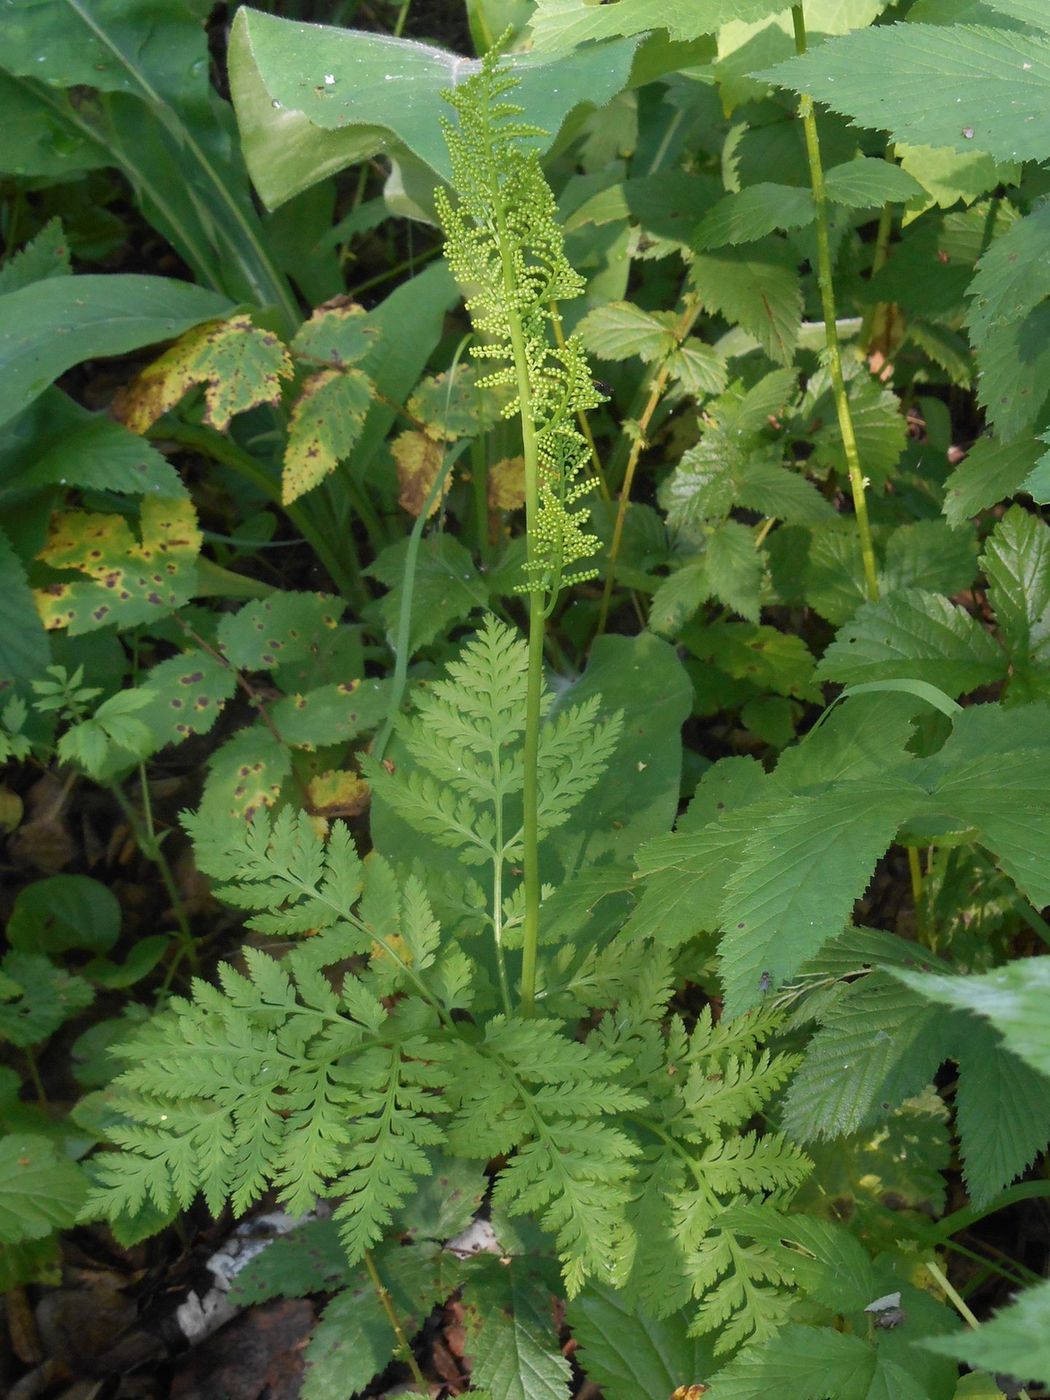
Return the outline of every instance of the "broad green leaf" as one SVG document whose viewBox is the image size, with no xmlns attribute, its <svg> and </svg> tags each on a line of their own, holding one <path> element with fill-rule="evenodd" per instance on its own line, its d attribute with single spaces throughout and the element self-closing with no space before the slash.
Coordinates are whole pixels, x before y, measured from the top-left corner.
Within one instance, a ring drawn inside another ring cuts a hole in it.
<svg viewBox="0 0 1050 1400">
<path fill-rule="evenodd" d="M 493 1257 L 482 1259 L 468 1280 L 463 1299 L 468 1331 L 467 1350 L 472 1359 L 472 1379 L 506 1400 L 568 1400 L 570 1368 L 560 1349 L 554 1325 L 552 1299 L 545 1279 L 529 1272 L 527 1260 L 522 1257 L 505 1266 Z"/>
<path fill-rule="evenodd" d="M 1043 32 L 1050 33 L 1050 15 L 1040 0 L 983 0 L 983 4 L 998 15 L 1021 22 Z"/>
<path fill-rule="evenodd" d="M 599 1285 L 589 1285 L 569 1305 L 567 1320 L 579 1347 L 577 1358 L 590 1379 L 600 1385 L 605 1400 L 665 1400 L 677 1389 L 703 1383 L 715 1369 L 709 1341 L 689 1335 L 689 1318 L 682 1313 L 658 1319 L 627 1303 L 623 1296 Z"/>
<path fill-rule="evenodd" d="M 1031 698 L 1033 690 L 1038 684 L 1031 675 L 1032 667 L 1045 667 L 1050 659 L 1050 528 L 1036 516 L 1014 505 L 1002 518 L 987 541 L 981 563 L 989 584 L 989 596 L 996 613 L 996 618 L 1011 659 L 1010 694 L 1022 698 Z"/>
<path fill-rule="evenodd" d="M 944 516 L 953 528 L 958 528 L 979 512 L 1025 488 L 1021 485 L 1032 471 L 1040 452 L 1038 443 L 1027 436 L 1008 441 L 1001 441 L 989 436 L 982 436 L 972 447 L 964 460 L 954 469 L 945 482 Z"/>
<path fill-rule="evenodd" d="M 75 1223 L 86 1194 L 86 1178 L 78 1166 L 60 1153 L 48 1139 L 32 1135 L 12 1134 L 0 1137 L 0 1240 L 6 1244 L 42 1238 L 54 1230 L 69 1227 Z"/>
<path fill-rule="evenodd" d="M 905 589 L 872 603 L 865 603 L 840 630 L 817 667 L 817 678 L 846 684 L 892 678 L 926 680 L 954 697 L 1002 678 L 1005 669 L 1001 651 L 992 638 L 971 615 L 942 596 L 917 589 Z"/>
<path fill-rule="evenodd" d="M 334 644 L 334 635 L 345 607 L 343 600 L 321 593 L 302 593 L 283 590 L 270 598 L 250 602 L 234 613 L 225 613 L 219 621 L 217 636 L 221 650 L 232 666 L 242 670 L 261 670 L 317 658 Z"/>
<path fill-rule="evenodd" d="M 1043 1281 L 1023 1291 L 1014 1301 L 976 1329 L 924 1339 L 921 1345 L 938 1353 L 956 1358 L 972 1366 L 1045 1384 L 1050 1383 L 1050 1281 Z M 991 1389 L 988 1394 L 995 1395 L 997 1390 Z"/>
<path fill-rule="evenodd" d="M 922 192 L 922 188 L 913 176 L 893 162 L 869 157 L 862 157 L 833 167 L 825 173 L 825 187 L 827 198 L 832 202 L 852 208 L 871 208 L 888 202 L 905 202 Z"/>
<path fill-rule="evenodd" d="M 737 504 L 788 524 L 813 525 L 835 518 L 834 508 L 803 474 L 759 457 L 751 456 L 744 464 L 735 481 Z"/>
<path fill-rule="evenodd" d="M 726 1015 L 732 1017 L 759 1003 L 767 990 L 780 986 L 848 923 L 855 901 L 864 893 L 876 864 L 915 801 L 915 793 L 903 778 L 844 785 L 842 789 L 820 797 L 796 797 L 764 820 L 727 887 L 721 913 L 724 934 L 720 948 L 721 979 L 725 990 Z"/>
<path fill-rule="evenodd" d="M 618 5 L 604 13 L 582 0 L 539 0 L 529 26 L 534 46 L 539 51 L 571 49 L 590 40 L 637 34 L 652 29 L 667 29 L 672 39 L 683 40 L 715 32 L 730 20 L 757 21 L 779 12 L 777 0 L 709 0 L 700 8 L 690 0 L 620 0 Z"/>
<path fill-rule="evenodd" d="M 316 486 L 335 470 L 340 461 L 348 457 L 363 428 L 365 418 L 374 396 L 373 385 L 366 375 L 355 369 L 321 371 L 306 380 L 291 409 L 282 474 L 282 502 L 288 505 Z"/>
<path fill-rule="evenodd" d="M 141 679 L 142 688 L 149 693 L 150 699 L 137 714 L 150 731 L 155 749 L 179 742 L 193 734 L 203 734 L 210 731 L 228 700 L 235 692 L 237 681 L 235 670 L 213 654 L 201 650 L 170 657 L 152 667 Z"/>
<path fill-rule="evenodd" d="M 0 297 L 0 423 L 8 421 L 68 369 L 82 360 L 117 355 L 175 337 L 230 310 L 230 303 L 223 297 L 196 285 L 170 279 L 132 274 L 49 278 Z"/>
<path fill-rule="evenodd" d="M 974 150 L 962 152 L 952 148 L 903 144 L 895 148 L 902 169 L 918 182 L 920 190 L 907 204 L 905 224 L 909 223 L 925 210 L 934 206 L 949 209 L 959 201 L 968 205 L 1000 184 L 1014 184 L 1021 178 L 1019 163 L 995 161 L 986 151 Z"/>
<path fill-rule="evenodd" d="M 806 1295 L 825 1307 L 839 1313 L 863 1310 L 876 1294 L 876 1278 L 866 1249 L 842 1224 L 798 1214 L 789 1215 L 766 1204 L 754 1205 L 739 1203 L 729 1207 L 725 1224 L 730 1228 L 766 1246 L 783 1264 L 795 1283 Z"/>
<path fill-rule="evenodd" d="M 100 882 L 85 876 L 60 874 L 31 883 L 19 893 L 7 924 L 6 935 L 11 947 L 27 952 L 55 955 L 71 948 L 102 953 L 109 951 L 119 936 L 121 917 L 120 905 L 112 891 Z"/>
<path fill-rule="evenodd" d="M 880 486 L 893 471 L 906 444 L 907 426 L 898 397 L 864 368 L 860 367 L 847 381 L 847 390 L 860 462 L 866 476 Z M 812 443 L 811 467 L 821 467 L 831 471 L 841 471 L 845 459 L 843 441 L 829 376 L 822 368 L 811 379 L 799 409 L 799 425 L 805 425 L 804 434 Z M 820 424 L 813 432 L 809 426 L 815 422 Z"/>
<path fill-rule="evenodd" d="M 990 1022 L 1000 1034 L 1006 1047 L 1026 1063 L 1043 1074 L 1050 1076 L 1050 1026 L 1046 1014 L 1047 997 L 1050 993 L 1050 956 L 1022 959 L 986 974 L 963 976 L 936 975 L 893 969 L 891 973 L 926 998 L 977 1014 Z"/>
<path fill-rule="evenodd" d="M 867 127 L 889 130 L 895 141 L 986 151 L 999 160 L 1043 160 L 1046 155 L 1045 127 L 1050 117 L 1050 40 L 1004 29 L 898 23 L 855 32 L 830 40 L 813 51 L 754 76 L 798 92 L 809 92 L 820 101 Z"/>
<path fill-rule="evenodd" d="M 791 363 L 801 324 L 802 298 L 795 254 L 783 241 L 770 239 L 754 247 L 697 254 L 691 266 L 691 280 L 704 305 L 754 335 L 771 359 L 782 364 Z"/>
<path fill-rule="evenodd" d="M 5 140 L 0 149 L 0 165 L 7 175 L 72 179 L 84 172 L 105 166 L 109 159 L 104 143 L 64 119 L 46 88 L 25 82 L 0 70 L 0 100 L 5 118 Z"/>
<path fill-rule="evenodd" d="M 819 702 L 820 692 L 814 681 L 814 660 L 802 638 L 769 626 L 730 622 L 720 622 L 705 626 L 694 626 L 684 629 L 681 640 L 698 659 L 713 662 L 736 679 L 745 680 L 762 689 L 804 700 Z"/>
<path fill-rule="evenodd" d="M 478 71 L 479 63 L 435 47 L 378 34 L 294 22 L 242 6 L 231 30 L 229 57 L 231 86 L 245 159 L 261 198 L 272 209 L 324 177 L 383 150 L 398 159 L 407 152 L 442 179 L 449 177 L 448 155 L 439 122 L 449 111 L 440 94 Z M 525 110 L 524 120 L 555 137 L 571 112 L 583 103 L 601 107 L 627 85 L 638 40 L 634 37 L 552 59 L 530 54 L 512 54 L 508 60 L 521 80 L 514 97 Z M 545 148 L 545 138 L 530 138 Z"/>
<path fill-rule="evenodd" d="M 41 674 L 50 660 L 50 648 L 47 635 L 38 613 L 22 562 L 12 547 L 6 535 L 0 529 L 0 682 L 25 681 Z"/>
<path fill-rule="evenodd" d="M 815 219 L 815 206 L 810 191 L 790 186 L 761 183 L 728 195 L 706 214 L 695 230 L 691 242 L 700 251 L 722 247 L 728 244 L 738 245 L 756 241 L 778 229 L 787 230 L 805 227 Z"/>
<path fill-rule="evenodd" d="M 134 431 L 143 432 L 183 398 L 192 386 L 205 385 L 205 421 L 220 432 L 226 430 L 232 417 L 264 403 L 275 405 L 281 401 L 281 380 L 292 377 L 292 362 L 286 347 L 274 333 L 254 326 L 247 315 L 237 315 L 225 321 L 204 324 L 186 333 L 118 395 L 114 408 L 119 419 Z"/>
<path fill-rule="evenodd" d="M 991 1027 L 970 1024 L 959 1037 L 953 1051 L 961 1069 L 955 1099 L 956 1117 L 968 1193 L 974 1206 L 983 1206 L 1025 1171 L 1050 1140 L 1050 1084 L 1046 1077 L 1003 1048 Z"/>
<path fill-rule="evenodd" d="M 184 604 L 192 596 L 196 582 L 196 561 L 203 541 L 192 502 L 187 499 L 163 501 L 149 495 L 143 500 L 140 519 L 141 543 L 135 538 L 126 520 L 119 515 L 105 516 L 76 510 L 55 516 L 51 523 L 48 540 L 38 557 L 44 563 L 56 570 L 78 570 L 91 581 L 57 582 L 36 590 L 37 606 L 47 629 L 67 629 L 71 637 L 112 624 L 122 627 L 158 620 Z"/>
<path fill-rule="evenodd" d="M 285 743 L 310 750 L 347 741 L 376 728 L 385 716 L 389 704 L 390 680 L 365 680 L 330 683 L 302 694 L 294 694 L 275 701 L 270 711 L 273 722 Z"/>
</svg>

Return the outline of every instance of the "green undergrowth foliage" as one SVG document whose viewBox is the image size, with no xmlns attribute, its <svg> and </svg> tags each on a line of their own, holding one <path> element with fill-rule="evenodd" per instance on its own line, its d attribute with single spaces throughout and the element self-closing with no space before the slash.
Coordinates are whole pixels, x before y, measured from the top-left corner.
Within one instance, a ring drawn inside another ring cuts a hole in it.
<svg viewBox="0 0 1050 1400">
<path fill-rule="evenodd" d="M 568 1400 L 587 1379 L 609 1400 L 942 1400 L 1036 1394 L 1050 1383 L 1047 1260 L 1008 1245 L 1013 1211 L 1042 1210 L 1050 1129 L 1050 795 L 1050 398 L 1048 388 L 1050 23 L 1036 0 L 767 0 L 469 1 L 465 16 L 479 60 L 389 34 L 319 25 L 310 5 L 238 10 L 225 37 L 231 107 L 209 81 L 208 4 L 15 0 L 0 54 L 0 100 L 17 133 L 0 154 L 4 258 L 0 273 L 0 809 L 15 886 L 0 979 L 0 1276 L 6 1288 L 55 1275 L 62 1231 L 79 1221 L 131 1246 L 204 1205 L 236 1217 L 274 1200 L 299 1222 L 237 1276 L 237 1301 L 320 1294 L 328 1299 L 305 1356 L 304 1400 L 340 1400 L 406 1379 L 428 1393 L 428 1325 L 453 1298 L 466 1331 L 463 1386 L 490 1400 Z M 31 784 L 39 774 L 113 812 L 165 894 L 168 928 L 134 927 L 88 866 L 28 880 Z M 234 936 L 187 902 L 178 864 L 190 848 Z M 130 232 L 168 248 L 167 276 L 113 269 Z M 182 819 L 160 815 L 174 784 Z"/>
</svg>

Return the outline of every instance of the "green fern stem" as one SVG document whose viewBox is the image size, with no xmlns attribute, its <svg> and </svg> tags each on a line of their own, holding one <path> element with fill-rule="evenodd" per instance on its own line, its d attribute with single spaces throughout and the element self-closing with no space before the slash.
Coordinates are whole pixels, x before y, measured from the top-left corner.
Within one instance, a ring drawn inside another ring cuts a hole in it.
<svg viewBox="0 0 1050 1400">
<path fill-rule="evenodd" d="M 816 216 L 815 225 L 819 283 L 824 321 L 827 359 L 848 471 L 861 548 L 868 599 L 875 602 L 879 595 L 877 571 L 863 475 L 842 366 L 841 350 L 838 336 L 827 201 L 813 99 L 810 94 L 802 94 L 799 101 L 799 115 L 802 120 Z M 796 51 L 800 56 L 806 52 L 807 44 L 803 4 L 791 6 Z"/>
<path fill-rule="evenodd" d="M 543 679 L 543 651 L 545 628 L 545 596 L 538 580 L 538 568 L 530 571 L 527 693 L 523 757 L 524 775 L 523 800 L 523 869 L 524 915 L 520 997 L 521 1012 L 527 1016 L 534 1013 L 538 953 L 540 892 L 538 811 L 539 807 L 538 763 Z M 538 567 L 537 528 L 539 513 L 539 457 L 524 332 L 519 313 L 508 309 L 508 324 L 518 397 L 524 461 L 527 562 Z M 517 280 L 507 232 L 504 206 L 498 202 L 493 212 L 498 233 L 505 293 L 509 309 L 515 304 Z"/>
</svg>

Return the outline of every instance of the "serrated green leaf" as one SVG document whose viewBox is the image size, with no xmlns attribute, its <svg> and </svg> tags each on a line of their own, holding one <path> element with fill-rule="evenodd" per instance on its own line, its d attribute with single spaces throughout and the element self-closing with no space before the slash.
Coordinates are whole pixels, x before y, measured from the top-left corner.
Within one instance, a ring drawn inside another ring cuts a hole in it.
<svg viewBox="0 0 1050 1400">
<path fill-rule="evenodd" d="M 978 439 L 965 458 L 951 473 L 945 483 L 944 516 L 953 528 L 958 528 L 979 512 L 1025 488 L 1022 484 L 1032 471 L 1040 452 L 1039 444 L 1027 436 L 1009 441 L 1001 441 L 985 435 Z"/>
<path fill-rule="evenodd" d="M 801 324 L 802 298 L 795 254 L 785 243 L 771 239 L 754 246 L 698 254 L 691 263 L 691 280 L 704 305 L 754 335 L 771 359 L 781 364 L 792 362 Z"/>
<path fill-rule="evenodd" d="M 506 1400 L 568 1400 L 570 1368 L 560 1349 L 554 1325 L 553 1299 L 544 1276 L 530 1272 L 526 1259 L 517 1259 L 508 1266 L 487 1258 L 469 1279 L 463 1295 L 468 1327 L 467 1353 L 472 1359 L 472 1379 Z"/>
<path fill-rule="evenodd" d="M 989 595 L 1011 662 L 1010 695 L 1022 699 L 1031 698 L 1038 685 L 1031 673 L 1034 668 L 1045 668 L 1050 660 L 1050 529 L 1037 517 L 1014 505 L 1002 518 L 987 541 L 981 563 L 989 584 Z"/>
<path fill-rule="evenodd" d="M 849 684 L 874 679 L 900 678 L 925 680 L 954 696 L 1000 679 L 1005 670 L 1001 650 L 972 616 L 942 596 L 917 589 L 906 589 L 873 603 L 865 603 L 851 620 L 841 628 L 816 669 L 818 678 Z"/>
<path fill-rule="evenodd" d="M 761 607 L 764 576 L 763 556 L 755 547 L 755 535 L 752 529 L 734 520 L 728 520 L 721 523 L 709 536 L 704 558 L 711 592 L 730 609 L 757 624 Z"/>
<path fill-rule="evenodd" d="M 976 571 L 976 543 L 970 535 L 953 532 L 946 523 L 938 520 L 921 520 L 897 527 L 887 541 L 879 574 L 880 592 L 887 593 L 914 588 L 951 596 L 967 589 L 972 585 Z"/>
<path fill-rule="evenodd" d="M 922 192 L 922 187 L 914 177 L 893 162 L 869 157 L 861 157 L 833 167 L 825 172 L 825 191 L 829 201 L 851 208 L 870 208 L 890 202 L 905 202 Z"/>
<path fill-rule="evenodd" d="M 832 39 L 811 52 L 753 76 L 799 92 L 809 92 L 820 101 L 866 126 L 889 130 L 895 141 L 986 151 L 1000 160 L 1042 160 L 1047 152 L 1043 132 L 1050 117 L 1050 40 L 1002 29 L 909 23 L 875 27 Z"/>
<path fill-rule="evenodd" d="M 700 10 L 689 0 L 621 0 L 615 12 L 600 14 L 584 0 L 540 0 L 529 24 L 534 46 L 539 51 L 571 49 L 589 40 L 636 34 L 653 29 L 667 29 L 672 39 L 685 40 L 704 34 L 713 34 L 729 20 L 757 21 L 777 12 L 775 0 L 711 0 Z"/>
<path fill-rule="evenodd" d="M 790 230 L 808 226 L 815 219 L 815 207 L 810 190 L 769 183 L 759 183 L 728 195 L 706 214 L 695 230 L 691 240 L 695 248 L 701 251 L 757 241 L 776 230 Z"/>
<path fill-rule="evenodd" d="M 251 1259 L 236 1275 L 229 1289 L 230 1300 L 241 1308 L 277 1297 L 305 1297 L 312 1293 L 333 1291 L 349 1286 L 354 1279 L 332 1220 L 309 1220 L 275 1239 Z"/>
<path fill-rule="evenodd" d="M 50 277 L 71 275 L 69 243 L 60 219 L 56 217 L 49 220 L 39 232 L 14 254 L 7 257 L 0 271 L 0 294 L 16 291 L 33 283 Z"/>
<path fill-rule="evenodd" d="M 5 955 L 0 968 L 9 983 L 0 1003 L 0 1039 L 20 1047 L 30 1046 L 46 1039 L 68 1020 L 90 1005 L 94 997 L 94 990 L 83 978 L 59 968 L 40 954 L 13 950 Z"/>
<path fill-rule="evenodd" d="M 50 648 L 47 635 L 36 607 L 23 564 L 4 532 L 0 529 L 0 682 L 25 681 L 41 675 L 50 660 Z"/>
<path fill-rule="evenodd" d="M 976 1329 L 941 1337 L 924 1338 L 921 1345 L 938 1353 L 956 1358 L 972 1366 L 1045 1384 L 1050 1380 L 1050 1281 L 1043 1281 L 1023 1291 L 1011 1305 L 1001 1310 Z"/>
<path fill-rule="evenodd" d="M 1050 1141 L 1050 1081 L 1002 1047 L 991 1027 L 969 1024 L 954 1047 L 960 1070 L 955 1106 L 966 1184 L 972 1203 L 981 1208 L 1021 1174 Z"/>
<path fill-rule="evenodd" d="M 108 417 L 67 413 L 63 404 L 63 416 L 70 420 L 56 437 L 34 445 L 33 459 L 27 470 L 20 472 L 14 485 L 19 488 L 60 484 L 131 494 L 154 493 L 168 499 L 187 495 L 186 489 L 179 475 L 155 447 Z"/>
<path fill-rule="evenodd" d="M 600 1385 L 605 1400 L 666 1400 L 675 1389 L 703 1383 L 715 1369 L 710 1343 L 689 1335 L 689 1317 L 684 1313 L 658 1319 L 629 1304 L 620 1293 L 591 1284 L 569 1306 L 567 1319 L 579 1348 L 576 1357 L 590 1379 Z"/>
<path fill-rule="evenodd" d="M 858 1337 L 833 1331 L 829 1328 L 790 1324 L 779 1330 L 774 1338 L 748 1346 L 714 1377 L 713 1391 L 724 1400 L 756 1400 L 779 1393 L 797 1400 L 826 1400 L 830 1393 L 840 1400 L 867 1400 L 876 1368 L 876 1353 L 874 1348 Z M 912 1392 L 906 1400 L 919 1400 Z"/>
<path fill-rule="evenodd" d="M 767 817 L 728 884 L 720 918 L 725 932 L 720 948 L 721 977 L 725 991 L 727 1016 L 734 1016 L 760 1002 L 765 992 L 791 977 L 826 941 L 840 933 L 871 877 L 876 862 L 890 842 L 914 800 L 914 793 L 903 779 L 880 784 L 873 779 L 818 798 L 798 797 Z"/>
<path fill-rule="evenodd" d="M 86 1193 L 86 1180 L 81 1170 L 75 1163 L 59 1153 L 53 1143 L 44 1137 L 15 1134 L 0 1137 L 0 1241 L 7 1244 L 42 1238 L 54 1230 L 68 1227 L 74 1224 Z"/>
<path fill-rule="evenodd" d="M 454 619 L 463 619 L 488 603 L 489 591 L 486 581 L 478 572 L 469 553 L 457 539 L 445 533 L 436 533 L 421 540 L 414 579 L 408 650 L 413 655 L 436 636 Z M 403 539 L 383 550 L 368 571 L 388 588 L 380 604 L 384 625 L 390 638 L 397 637 L 402 593 L 405 580 L 404 562 L 409 541 Z"/>
<path fill-rule="evenodd" d="M 287 747 L 277 741 L 270 730 L 260 723 L 239 731 L 215 751 L 209 761 L 200 810 L 225 821 L 249 819 L 262 808 L 272 806 L 280 795 L 282 783 L 291 770 L 291 756 Z"/>
<path fill-rule="evenodd" d="M 1050 1076 L 1050 1029 L 1045 1012 L 1047 997 L 1050 993 L 1050 956 L 1023 959 L 985 974 L 965 976 L 946 976 L 891 969 L 893 974 L 925 998 L 977 1014 L 991 1022 L 1000 1034 L 1006 1046 L 1023 1061 L 1044 1075 Z"/>
<path fill-rule="evenodd" d="M 636 355 L 648 362 L 662 358 L 674 348 L 675 338 L 670 327 L 655 315 L 627 301 L 617 301 L 592 309 L 581 322 L 578 329 L 586 348 L 599 358 L 620 361 Z"/>
</svg>

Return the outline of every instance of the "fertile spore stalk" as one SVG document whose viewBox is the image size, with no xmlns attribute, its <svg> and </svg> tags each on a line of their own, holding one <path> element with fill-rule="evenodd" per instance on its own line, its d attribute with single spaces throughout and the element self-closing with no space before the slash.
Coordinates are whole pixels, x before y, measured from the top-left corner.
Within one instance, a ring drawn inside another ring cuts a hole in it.
<svg viewBox="0 0 1050 1400">
<path fill-rule="evenodd" d="M 596 576 L 597 569 L 577 566 L 592 557 L 598 541 L 586 532 L 587 512 L 578 502 L 590 485 L 580 474 L 589 450 L 576 425 L 577 414 L 601 403 L 579 340 L 573 335 L 559 345 L 554 326 L 557 302 L 580 295 L 586 284 L 567 262 L 554 199 L 531 143 L 545 132 L 516 120 L 523 109 L 502 99 L 519 81 L 500 61 L 501 40 L 482 60 L 480 71 L 445 96 L 460 120 L 442 122 L 450 154 L 455 205 L 440 188 L 435 199 L 446 239 L 445 251 L 453 275 L 470 293 L 466 304 L 479 339 L 471 353 L 499 363 L 478 384 L 511 386 L 515 394 L 503 413 L 520 419 L 525 477 L 529 651 L 523 801 L 525 905 L 521 981 L 521 1010 L 528 1015 L 534 1008 L 540 901 L 537 762 L 540 731 L 544 626 L 561 586 Z"/>
</svg>

